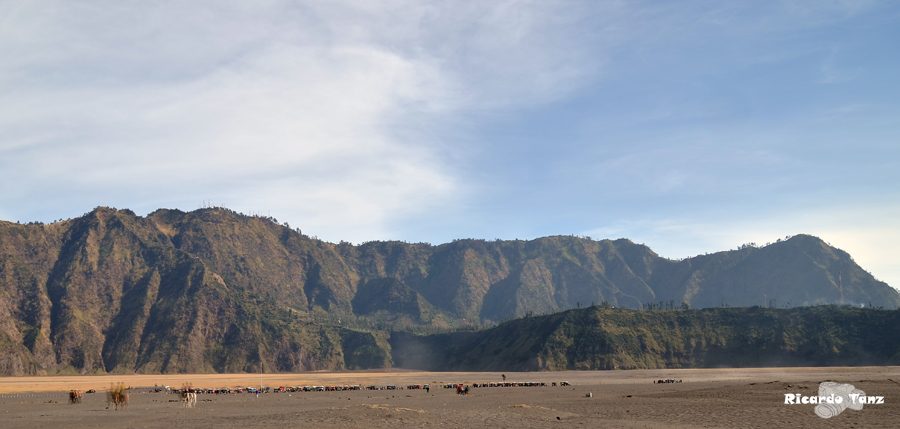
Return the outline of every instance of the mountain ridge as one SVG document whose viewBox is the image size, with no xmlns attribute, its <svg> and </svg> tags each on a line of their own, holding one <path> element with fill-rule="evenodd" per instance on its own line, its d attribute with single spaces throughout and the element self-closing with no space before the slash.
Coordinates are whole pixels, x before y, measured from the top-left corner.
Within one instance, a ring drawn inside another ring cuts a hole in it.
<svg viewBox="0 0 900 429">
<path fill-rule="evenodd" d="M 131 211 L 99 207 L 81 217 L 46 225 L 0 224 L 0 374 L 123 372 L 192 372 L 253 371 L 258 364 L 281 371 L 392 366 L 387 330 L 400 326 L 450 327 L 486 324 L 534 313 L 548 313 L 595 304 L 634 308 L 746 306 L 762 304 L 764 297 L 791 306 L 826 304 L 839 301 L 837 274 L 841 272 L 845 301 L 900 307 L 900 294 L 859 267 L 848 254 L 815 237 L 800 235 L 761 248 L 749 247 L 679 260 L 663 259 L 646 246 L 624 239 L 599 241 L 571 236 L 554 236 L 528 240 L 492 241 L 469 239 L 436 245 L 383 240 L 359 245 L 326 243 L 272 219 L 245 215 L 220 207 L 187 212 L 162 208 L 142 218 Z M 346 330 L 347 321 L 370 327 L 362 332 Z"/>
</svg>

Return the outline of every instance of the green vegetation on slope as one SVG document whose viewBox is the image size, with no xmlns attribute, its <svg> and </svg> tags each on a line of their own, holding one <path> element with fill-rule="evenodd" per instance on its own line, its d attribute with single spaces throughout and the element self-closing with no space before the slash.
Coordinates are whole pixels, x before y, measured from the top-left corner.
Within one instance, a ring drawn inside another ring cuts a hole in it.
<svg viewBox="0 0 900 429">
<path fill-rule="evenodd" d="M 398 333 L 391 338 L 395 364 L 401 367 L 439 371 L 570 370 L 789 366 L 900 365 L 900 312 L 843 306 L 822 306 L 787 309 L 778 309 L 755 307 L 690 310 L 646 311 L 604 308 L 598 306 L 550 315 L 517 319 L 482 332 L 418 336 Z"/>
</svg>

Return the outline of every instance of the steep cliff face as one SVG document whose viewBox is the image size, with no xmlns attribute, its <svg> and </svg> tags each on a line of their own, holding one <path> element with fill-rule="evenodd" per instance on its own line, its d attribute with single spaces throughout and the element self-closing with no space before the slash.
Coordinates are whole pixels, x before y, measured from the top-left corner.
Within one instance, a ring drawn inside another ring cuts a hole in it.
<svg viewBox="0 0 900 429">
<path fill-rule="evenodd" d="M 0 374 L 33 374 L 42 372 L 42 367 L 54 365 L 56 361 L 55 351 L 50 339 L 51 333 L 51 314 L 52 304 L 47 293 L 48 280 L 60 254 L 65 225 L 27 226 L 3 223 L 0 241 Z"/>
<path fill-rule="evenodd" d="M 435 314 L 434 308 L 418 293 L 400 281 L 394 278 L 375 278 L 361 284 L 352 302 L 354 313 L 361 315 L 383 313 L 390 315 L 402 314 L 411 316 L 420 322 L 430 321 Z"/>
<path fill-rule="evenodd" d="M 625 239 L 601 241 L 565 236 L 509 241 L 459 240 L 441 245 L 374 242 L 358 245 L 325 243 L 267 218 L 245 216 L 222 208 L 193 211 L 160 210 L 142 218 L 127 210 L 99 208 L 79 218 L 49 225 L 20 225 L 0 221 L 0 374 L 121 372 L 256 371 L 260 364 L 274 370 L 362 367 L 391 360 L 381 356 L 390 349 L 386 341 L 359 337 L 338 326 L 342 316 L 356 317 L 384 328 L 386 322 L 440 326 L 456 323 L 478 323 L 608 302 L 611 306 L 631 308 L 689 303 L 692 307 L 745 306 L 776 300 L 778 306 L 839 302 L 842 288 L 845 303 L 871 303 L 892 308 L 900 304 L 900 294 L 856 265 L 849 255 L 812 236 L 799 236 L 761 248 L 751 247 L 675 261 L 662 258 L 646 247 Z M 367 352 L 345 348 L 366 347 Z"/>
<path fill-rule="evenodd" d="M 215 221 L 199 221 L 182 213 L 173 224 L 158 221 L 171 213 L 160 212 L 144 219 L 127 212 L 100 208 L 79 219 L 49 226 L 2 225 L 0 236 L 0 294 L 0 315 L 6 315 L 0 323 L 0 370 L 6 374 L 126 372 L 170 372 L 257 371 L 261 363 L 270 370 L 291 371 L 344 368 L 341 329 L 311 323 L 288 312 L 292 306 L 308 307 L 303 288 L 302 267 L 284 268 L 284 256 L 291 253 L 270 245 L 285 229 L 261 220 L 242 229 L 233 215 L 225 228 L 236 231 L 240 238 L 223 239 L 219 228 L 204 228 Z M 253 254 L 256 266 L 246 267 L 235 264 Z M 240 253 L 241 247 L 253 246 L 256 253 Z M 221 275 L 214 267 L 223 266 Z"/>
</svg>

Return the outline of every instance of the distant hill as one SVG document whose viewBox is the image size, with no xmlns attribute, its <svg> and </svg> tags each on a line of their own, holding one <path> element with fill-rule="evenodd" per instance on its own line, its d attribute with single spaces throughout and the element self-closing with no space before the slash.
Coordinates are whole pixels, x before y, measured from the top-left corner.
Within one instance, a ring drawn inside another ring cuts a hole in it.
<svg viewBox="0 0 900 429">
<path fill-rule="evenodd" d="M 840 272 L 845 302 L 873 304 L 890 308 L 900 305 L 898 292 L 860 268 L 849 255 L 814 237 L 801 235 L 761 248 L 749 247 L 676 261 L 661 258 L 648 248 L 625 239 L 600 241 L 568 236 L 509 241 L 459 240 L 441 245 L 382 242 L 334 244 L 316 240 L 274 219 L 243 215 L 221 207 L 194 211 L 159 210 L 143 218 L 130 211 L 99 207 L 81 217 L 47 225 L 0 222 L 0 374 L 123 372 L 189 372 L 258 371 L 260 363 L 270 371 L 383 367 L 392 365 L 388 330 L 400 327 L 438 328 L 495 322 L 534 313 L 546 313 L 603 303 L 624 308 L 750 306 L 769 300 L 775 304 L 797 306 L 838 302 Z"/>
<path fill-rule="evenodd" d="M 723 308 L 696 310 L 641 311 L 595 307 L 509 321 L 489 330 L 424 336 L 398 333 L 391 338 L 394 363 L 399 367 L 435 371 L 512 371 L 642 369 L 732 367 L 900 365 L 900 312 L 832 305 L 792 309 L 752 308 Z"/>
</svg>

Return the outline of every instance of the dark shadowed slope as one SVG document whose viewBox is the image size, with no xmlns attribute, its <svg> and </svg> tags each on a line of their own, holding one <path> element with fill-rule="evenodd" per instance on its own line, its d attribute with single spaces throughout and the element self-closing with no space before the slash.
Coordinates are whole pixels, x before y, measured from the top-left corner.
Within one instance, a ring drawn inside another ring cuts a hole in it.
<svg viewBox="0 0 900 429">
<path fill-rule="evenodd" d="M 647 311 L 593 307 L 544 316 L 528 317 L 507 322 L 486 331 L 423 336 L 396 333 L 391 339 L 394 362 L 400 367 L 436 371 L 495 371 L 633 369 L 730 367 L 900 365 L 900 310 L 878 310 L 844 306 L 818 306 L 789 309 L 741 308 Z"/>
</svg>

